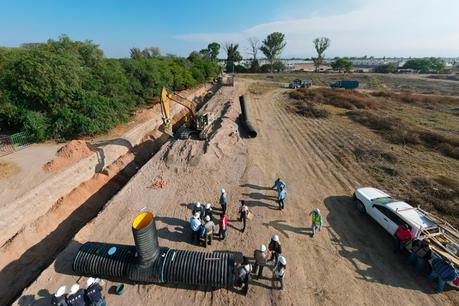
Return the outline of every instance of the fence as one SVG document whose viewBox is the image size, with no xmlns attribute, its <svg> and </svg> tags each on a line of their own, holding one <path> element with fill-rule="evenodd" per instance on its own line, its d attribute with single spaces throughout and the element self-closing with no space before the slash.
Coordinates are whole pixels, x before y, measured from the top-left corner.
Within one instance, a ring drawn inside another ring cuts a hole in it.
<svg viewBox="0 0 459 306">
<path fill-rule="evenodd" d="M 21 133 L 16 133 L 9 136 L 6 135 L 0 136 L 0 156 L 3 156 L 14 152 L 26 147 L 27 146 L 31 144 L 29 134 L 26 132 L 19 132 Z"/>
</svg>

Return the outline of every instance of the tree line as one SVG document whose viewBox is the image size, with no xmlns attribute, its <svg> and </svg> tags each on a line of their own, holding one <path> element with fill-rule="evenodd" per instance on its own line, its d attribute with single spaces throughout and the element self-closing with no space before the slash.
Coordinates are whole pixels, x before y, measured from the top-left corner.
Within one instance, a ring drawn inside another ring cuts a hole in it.
<svg viewBox="0 0 459 306">
<path fill-rule="evenodd" d="M 43 141 L 49 139 L 60 140 L 106 132 L 117 125 L 127 121 L 134 110 L 146 103 L 146 99 L 153 96 L 158 96 L 163 86 L 175 91 L 189 88 L 214 78 L 218 73 L 220 68 L 213 55 L 193 54 L 186 58 L 169 55 L 161 56 L 158 48 L 148 48 L 141 51 L 136 48 L 131 49 L 131 59 L 111 59 L 105 58 L 101 49 L 91 41 L 72 41 L 68 36 L 62 36 L 55 40 L 51 39 L 44 43 L 25 44 L 20 48 L 0 48 L 0 134 L 22 131 L 28 131 L 32 141 Z"/>
</svg>

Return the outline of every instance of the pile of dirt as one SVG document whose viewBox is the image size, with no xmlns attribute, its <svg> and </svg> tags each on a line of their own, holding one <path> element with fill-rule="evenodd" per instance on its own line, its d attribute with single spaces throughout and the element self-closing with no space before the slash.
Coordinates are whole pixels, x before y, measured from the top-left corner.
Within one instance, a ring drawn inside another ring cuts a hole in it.
<svg viewBox="0 0 459 306">
<path fill-rule="evenodd" d="M 94 153 L 96 150 L 92 147 L 90 143 L 85 141 L 79 140 L 73 140 L 58 150 L 56 154 L 56 158 L 46 163 L 43 167 L 44 170 L 48 172 L 56 172 L 87 157 Z"/>
<path fill-rule="evenodd" d="M 14 175 L 19 172 L 19 168 L 15 163 L 11 162 L 7 161 L 9 162 L 0 162 L 0 180 L 3 179 L 5 179 Z"/>
</svg>

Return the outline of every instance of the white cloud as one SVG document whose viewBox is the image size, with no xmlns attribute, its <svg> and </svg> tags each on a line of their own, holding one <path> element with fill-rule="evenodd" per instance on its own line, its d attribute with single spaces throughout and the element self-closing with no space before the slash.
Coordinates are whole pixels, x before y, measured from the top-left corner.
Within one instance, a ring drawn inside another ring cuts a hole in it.
<svg viewBox="0 0 459 306">
<path fill-rule="evenodd" d="M 287 46 L 284 52 L 283 56 L 310 56 L 314 54 L 312 40 L 318 36 L 328 36 L 331 40 L 331 46 L 326 55 L 333 56 L 371 55 L 380 56 L 459 56 L 459 18 L 457 14 L 459 10 L 459 0 L 366 0 L 353 10 L 340 14 L 327 15 L 313 14 L 306 18 L 285 20 L 256 25 L 240 32 L 220 33 L 205 33 L 185 34 L 175 37 L 181 40 L 192 42 L 207 43 L 211 41 L 230 42 L 235 42 L 245 46 L 247 38 L 254 36 L 261 38 L 274 31 L 285 33 L 287 40 Z"/>
</svg>

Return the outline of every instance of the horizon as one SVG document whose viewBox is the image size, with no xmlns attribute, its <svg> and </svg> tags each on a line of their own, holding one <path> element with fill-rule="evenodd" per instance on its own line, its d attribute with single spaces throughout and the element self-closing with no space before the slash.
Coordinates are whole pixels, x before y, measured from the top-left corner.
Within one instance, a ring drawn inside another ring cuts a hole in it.
<svg viewBox="0 0 459 306">
<path fill-rule="evenodd" d="M 261 41 L 269 34 L 276 31 L 285 33 L 287 45 L 280 58 L 287 59 L 305 59 L 315 55 L 312 40 L 320 35 L 331 38 L 331 45 L 326 54 L 327 58 L 341 57 L 410 58 L 430 57 L 459 58 L 459 23 L 455 14 L 459 9 L 459 2 L 451 0 L 410 0 L 404 1 L 388 0 L 383 3 L 370 0 L 327 1 L 327 5 L 315 0 L 306 1 L 294 0 L 279 2 L 274 0 L 245 2 L 241 1 L 222 1 L 218 3 L 202 0 L 190 2 L 182 0 L 176 1 L 173 7 L 164 2 L 154 3 L 142 0 L 112 4 L 107 0 L 100 1 L 94 4 L 87 0 L 77 2 L 44 0 L 39 3 L 29 3 L 22 0 L 0 4 L 1 12 L 9 12 L 0 21 L 0 47 L 19 47 L 25 43 L 45 42 L 49 39 L 56 39 L 63 34 L 67 35 L 73 40 L 90 40 L 97 44 L 108 58 L 118 58 L 129 57 L 129 48 L 159 47 L 162 54 L 172 54 L 186 57 L 191 51 L 206 48 L 208 43 L 215 41 L 222 45 L 227 42 L 240 44 L 239 50 L 244 58 L 248 58 L 247 41 L 248 37 L 256 37 Z M 262 4 L 263 14 L 253 14 L 260 10 Z M 220 50 L 220 58 L 224 58 L 224 51 Z"/>
</svg>

